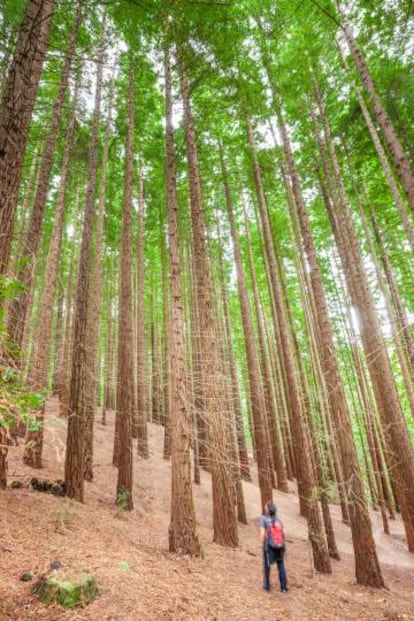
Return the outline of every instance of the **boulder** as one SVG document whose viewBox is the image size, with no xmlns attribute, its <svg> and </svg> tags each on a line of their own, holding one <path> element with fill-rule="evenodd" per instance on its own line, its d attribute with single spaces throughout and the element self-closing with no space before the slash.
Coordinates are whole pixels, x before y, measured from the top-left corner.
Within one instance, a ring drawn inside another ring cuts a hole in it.
<svg viewBox="0 0 414 621">
<path fill-rule="evenodd" d="M 99 589 L 96 579 L 86 572 L 78 573 L 71 571 L 54 571 L 39 578 L 33 587 L 33 591 L 43 603 L 47 604 L 55 602 L 66 608 L 84 607 L 93 601 L 99 593 Z"/>
</svg>

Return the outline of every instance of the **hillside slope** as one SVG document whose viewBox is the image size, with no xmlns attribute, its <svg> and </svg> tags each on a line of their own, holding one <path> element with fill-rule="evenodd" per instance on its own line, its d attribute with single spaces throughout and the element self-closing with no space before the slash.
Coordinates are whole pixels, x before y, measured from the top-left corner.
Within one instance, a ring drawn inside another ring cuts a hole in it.
<svg viewBox="0 0 414 621">
<path fill-rule="evenodd" d="M 380 560 L 388 590 L 375 591 L 355 585 L 350 531 L 340 520 L 338 507 L 332 508 L 338 545 L 343 560 L 334 563 L 333 576 L 312 575 L 311 557 L 304 518 L 299 517 L 297 495 L 276 493 L 275 500 L 286 527 L 289 541 L 287 563 L 290 591 L 288 595 L 281 595 L 276 587 L 270 593 L 261 590 L 261 559 L 257 525 L 261 509 L 258 488 L 254 483 L 244 483 L 244 489 L 249 525 L 240 527 L 240 547 L 234 551 L 212 544 L 212 510 L 209 475 L 203 472 L 201 485 L 194 487 L 198 530 L 205 554 L 204 559 L 177 558 L 168 553 L 167 533 L 169 520 L 170 464 L 162 459 L 163 429 L 154 425 L 149 426 L 151 457 L 146 462 L 136 457 L 134 467 L 134 512 L 122 515 L 114 504 L 116 471 L 112 464 L 113 414 L 109 414 L 106 428 L 98 421 L 95 426 L 95 481 L 86 484 L 84 505 L 27 489 L 0 491 L 0 620 L 41 619 L 55 621 L 66 619 L 110 621 L 121 620 L 184 619 L 253 621 L 262 618 L 324 621 L 337 619 L 384 621 L 414 620 L 414 556 L 406 551 L 402 542 L 403 529 L 400 521 L 391 523 L 392 537 L 382 534 L 380 515 L 372 515 Z M 55 559 L 80 569 L 86 569 L 97 575 L 101 588 L 101 596 L 86 609 L 71 613 L 55 606 L 45 607 L 31 595 L 31 584 L 20 581 L 21 573 L 29 571 L 44 572 Z M 9 479 L 27 480 L 34 475 L 57 480 L 63 476 L 65 423 L 55 419 L 57 402 L 49 402 L 45 450 L 45 467 L 39 474 L 21 464 L 22 444 L 10 450 Z"/>
</svg>

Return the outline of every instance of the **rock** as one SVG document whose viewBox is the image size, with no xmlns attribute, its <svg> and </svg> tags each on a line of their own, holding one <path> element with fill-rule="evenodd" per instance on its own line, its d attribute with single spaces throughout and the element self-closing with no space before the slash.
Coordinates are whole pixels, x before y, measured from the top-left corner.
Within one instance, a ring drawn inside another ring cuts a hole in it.
<svg viewBox="0 0 414 621">
<path fill-rule="evenodd" d="M 99 590 L 96 579 L 88 573 L 77 574 L 73 571 L 67 572 L 57 571 L 50 575 L 44 575 L 33 585 L 33 591 L 43 603 L 47 604 L 55 602 L 66 608 L 84 607 L 90 603 L 97 597 Z"/>
<path fill-rule="evenodd" d="M 31 572 L 26 572 L 21 575 L 20 580 L 26 582 L 33 580 L 34 576 L 35 575 Z"/>
<path fill-rule="evenodd" d="M 13 489 L 21 489 L 25 486 L 24 485 L 21 481 L 17 481 L 15 480 L 10 483 L 10 488 Z"/>
<path fill-rule="evenodd" d="M 40 480 L 34 476 L 30 482 L 33 490 L 36 491 L 50 493 L 57 496 L 66 496 L 66 483 L 62 480 L 51 481 L 45 480 Z"/>
<path fill-rule="evenodd" d="M 50 563 L 50 569 L 53 570 L 57 570 L 63 568 L 63 563 L 58 560 L 55 560 Z"/>
</svg>

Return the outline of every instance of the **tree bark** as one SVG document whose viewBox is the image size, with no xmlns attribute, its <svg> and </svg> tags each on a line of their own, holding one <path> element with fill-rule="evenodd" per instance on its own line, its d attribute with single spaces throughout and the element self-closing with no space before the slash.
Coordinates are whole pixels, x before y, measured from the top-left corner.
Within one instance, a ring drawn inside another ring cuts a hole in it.
<svg viewBox="0 0 414 621">
<path fill-rule="evenodd" d="M 362 341 L 377 405 L 381 419 L 387 445 L 387 451 L 391 466 L 393 479 L 406 530 L 407 540 L 410 551 L 414 551 L 414 497 L 411 491 L 414 487 L 414 456 L 403 415 L 391 366 L 381 330 L 363 261 L 338 163 L 329 125 L 317 88 L 314 88 L 324 129 L 326 144 L 331 159 L 332 173 L 329 167 L 323 145 L 317 135 L 327 178 L 331 184 L 331 199 L 334 205 L 326 204 L 344 269 L 347 285 L 353 306 L 358 311 Z"/>
<path fill-rule="evenodd" d="M 170 53 L 166 46 L 164 54 L 165 88 L 166 134 L 168 232 L 170 265 L 171 315 L 171 340 L 170 344 L 171 364 L 171 465 L 172 469 L 171 484 L 171 516 L 169 528 L 169 551 L 175 553 L 201 556 L 201 548 L 196 532 L 196 526 L 191 479 L 190 432 L 190 420 L 188 390 L 186 379 L 183 311 L 177 202 L 176 191 L 176 178 L 173 116 Z"/>
<path fill-rule="evenodd" d="M 52 169 L 58 132 L 61 122 L 71 66 L 74 55 L 75 46 L 82 16 L 81 3 L 78 2 L 77 11 L 62 69 L 58 92 L 53 108 L 50 127 L 41 158 L 38 181 L 24 247 L 23 265 L 18 274 L 18 278 L 24 288 L 22 294 L 16 298 L 9 311 L 9 339 L 14 345 L 17 352 L 21 348 L 26 321 L 28 321 L 28 311 L 31 305 L 36 260 L 40 242 L 45 207 Z"/>
<path fill-rule="evenodd" d="M 139 173 L 138 206 L 138 231 L 137 254 L 137 361 L 137 406 L 138 412 L 137 421 L 138 455 L 147 460 L 149 456 L 148 443 L 147 420 L 148 416 L 147 399 L 147 380 L 146 357 L 145 304 L 144 278 L 145 276 L 144 237 L 145 232 L 144 225 L 144 201 L 143 184 L 141 173 Z"/>
<path fill-rule="evenodd" d="M 199 308 L 204 312 L 200 312 L 201 346 L 203 364 L 202 373 L 203 380 L 204 414 L 207 418 L 208 426 L 208 437 L 212 449 L 209 453 L 209 462 L 211 467 L 213 496 L 213 519 L 214 541 L 222 545 L 238 546 L 237 518 L 233 501 L 233 483 L 231 474 L 227 469 L 227 450 L 228 440 L 226 426 L 220 414 L 224 399 L 224 380 L 218 372 L 220 368 L 220 358 L 215 337 L 215 324 L 213 294 L 208 266 L 205 238 L 205 227 L 199 171 L 199 166 L 195 135 L 194 122 L 191 106 L 189 88 L 181 56 L 179 55 L 178 64 L 181 94 L 184 106 L 184 116 L 189 174 L 191 217 L 195 258 L 196 280 L 196 288 Z"/>
<path fill-rule="evenodd" d="M 49 387 L 49 369 L 54 306 L 58 273 L 58 268 L 62 237 L 66 204 L 66 192 L 69 169 L 74 137 L 75 119 L 75 112 L 77 104 L 77 90 L 76 88 L 72 104 L 62 164 L 62 171 L 57 196 L 53 229 L 45 269 L 46 279 L 40 299 L 40 307 L 29 364 L 28 379 L 29 384 L 34 390 L 46 393 Z M 25 450 L 23 462 L 35 468 L 42 468 L 43 431 L 44 423 L 44 410 L 43 405 L 36 413 L 34 430 L 32 422 L 28 424 Z"/>
<path fill-rule="evenodd" d="M 28 0 L 23 20 L 20 27 L 13 58 L 8 72 L 0 106 L 0 273 L 4 272 L 8 263 L 10 240 L 19 187 L 29 128 L 51 27 L 56 0 Z"/>
<path fill-rule="evenodd" d="M 127 142 L 125 150 L 125 165 L 122 228 L 121 239 L 121 257 L 119 303 L 118 348 L 118 362 L 116 415 L 118 426 L 118 446 L 117 457 L 118 475 L 116 495 L 116 503 L 124 510 L 133 510 L 132 492 L 133 476 L 132 468 L 133 464 L 132 447 L 132 412 L 135 395 L 134 384 L 133 337 L 132 286 L 132 198 L 134 155 L 134 134 L 135 126 L 134 103 L 134 63 L 131 55 L 129 71 L 128 116 Z"/>
<path fill-rule="evenodd" d="M 372 104 L 376 119 L 382 131 L 389 150 L 390 155 L 400 180 L 408 201 L 411 210 L 414 214 L 414 175 L 410 165 L 409 160 L 395 131 L 394 127 L 378 93 L 366 62 L 356 41 L 348 21 L 344 16 L 343 23 L 343 30 L 351 52 L 353 59 L 363 85 Z"/>
<path fill-rule="evenodd" d="M 305 430 L 305 419 L 296 376 L 294 363 L 288 331 L 285 311 L 282 301 L 282 294 L 266 202 L 254 140 L 253 131 L 249 117 L 246 118 L 247 126 L 248 140 L 253 167 L 254 178 L 265 243 L 265 249 L 268 262 L 269 273 L 276 313 L 274 324 L 279 327 L 280 338 L 282 347 L 282 359 L 285 370 L 288 390 L 288 397 L 290 404 L 292 431 L 292 439 L 296 463 L 299 493 L 306 508 L 309 538 L 311 542 L 315 567 L 317 571 L 328 573 L 332 571 L 318 504 L 314 477 Z"/>
<path fill-rule="evenodd" d="M 96 87 L 90 146 L 88 158 L 88 177 L 86 191 L 82 241 L 80 253 L 75 312 L 73 330 L 73 343 L 72 364 L 69 395 L 69 409 L 65 471 L 65 479 L 68 496 L 83 502 L 84 486 L 84 455 L 85 397 L 88 379 L 88 360 L 86 346 L 88 323 L 91 268 L 91 255 L 95 206 L 95 199 L 98 156 L 98 144 L 99 124 L 101 112 L 101 97 L 103 64 L 102 60 L 103 52 L 103 45 L 101 41 L 101 57 L 97 68 Z M 101 32 L 105 33 L 105 16 Z"/>
<path fill-rule="evenodd" d="M 345 494 L 348 504 L 355 559 L 356 578 L 358 583 L 379 588 L 383 587 L 384 583 L 380 569 L 358 461 L 351 420 L 340 373 L 321 273 L 304 200 L 288 134 L 277 94 L 273 91 L 273 101 L 278 119 L 279 131 L 282 138 L 284 157 L 289 173 L 309 273 L 310 290 L 309 294 L 314 301 L 315 307 L 314 319 L 317 336 L 317 343 L 322 370 L 326 383 L 331 416 L 333 417 L 334 429 L 337 440 L 344 478 Z"/>
</svg>

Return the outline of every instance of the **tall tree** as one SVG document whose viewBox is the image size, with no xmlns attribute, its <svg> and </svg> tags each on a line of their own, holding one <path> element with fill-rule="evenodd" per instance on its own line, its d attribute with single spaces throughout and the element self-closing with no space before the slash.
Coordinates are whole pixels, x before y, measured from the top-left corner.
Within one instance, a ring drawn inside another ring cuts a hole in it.
<svg viewBox="0 0 414 621">
<path fill-rule="evenodd" d="M 169 253 L 170 259 L 171 317 L 171 340 L 170 344 L 171 366 L 171 401 L 170 405 L 171 425 L 171 463 L 172 467 L 171 486 L 171 518 L 169 528 L 169 548 L 171 552 L 201 556 L 201 548 L 197 536 L 192 494 L 190 444 L 191 439 L 188 389 L 186 381 L 183 314 L 178 216 L 176 190 L 176 177 L 173 114 L 170 53 L 166 44 L 164 54 L 166 130 L 166 167 Z"/>
<path fill-rule="evenodd" d="M 226 456 L 228 441 L 228 433 L 221 412 L 224 401 L 224 382 L 220 374 L 220 357 L 216 340 L 213 293 L 212 283 L 209 274 L 205 236 L 205 226 L 198 155 L 196 143 L 194 120 L 191 106 L 189 86 L 185 71 L 183 53 L 182 49 L 177 52 L 181 94 L 183 102 L 189 178 L 191 217 L 195 258 L 196 282 L 196 290 L 200 315 L 200 327 L 202 334 L 200 341 L 203 362 L 202 375 L 203 381 L 204 415 L 207 419 L 210 448 L 208 459 L 212 475 L 213 501 L 213 525 L 215 542 L 224 545 L 234 546 L 238 545 L 237 518 L 233 501 L 233 483 L 231 475 L 227 468 Z"/>
<path fill-rule="evenodd" d="M 132 492 L 133 475 L 132 470 L 133 461 L 132 452 L 132 413 L 135 399 L 133 349 L 132 275 L 132 200 L 133 186 L 135 118 L 134 109 L 134 81 L 135 63 L 130 50 L 129 67 L 128 110 L 127 127 L 127 139 L 125 151 L 125 166 L 121 241 L 121 254 L 119 304 L 117 393 L 116 408 L 118 442 L 117 457 L 118 475 L 116 495 L 117 504 L 127 510 L 133 510 Z"/>
<path fill-rule="evenodd" d="M 101 47 L 97 65 L 95 96 L 90 145 L 88 157 L 88 178 L 86 191 L 82 238 L 80 253 L 76 297 L 76 303 L 73 327 L 73 343 L 72 362 L 69 395 L 69 410 L 66 457 L 65 462 L 65 480 L 67 488 L 67 495 L 83 502 L 84 486 L 84 451 L 85 395 L 87 390 L 88 374 L 88 361 L 86 348 L 91 274 L 93 225 L 95 212 L 95 199 L 98 156 L 99 124 L 101 113 L 101 98 L 103 71 L 103 58 L 104 48 L 102 33 Z M 105 32 L 106 17 L 104 17 L 101 33 Z"/>
<path fill-rule="evenodd" d="M 0 251 L 0 272 L 4 272 L 7 266 L 10 244 L 10 238 L 17 201 L 18 192 L 29 127 L 49 37 L 56 0 L 29 0 L 21 23 L 14 53 L 3 90 L 0 108 Z"/>
</svg>

